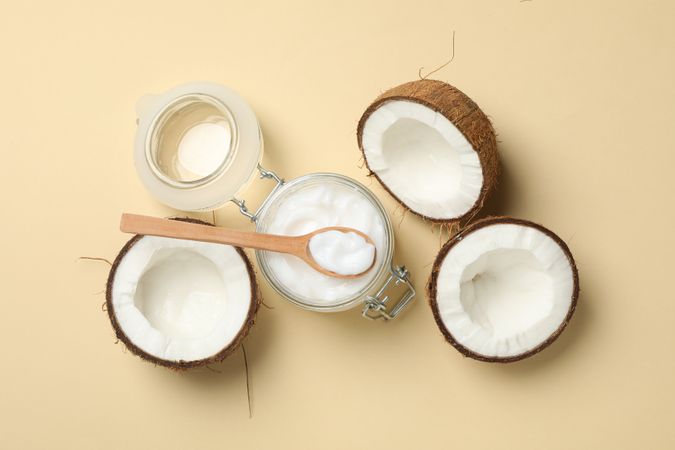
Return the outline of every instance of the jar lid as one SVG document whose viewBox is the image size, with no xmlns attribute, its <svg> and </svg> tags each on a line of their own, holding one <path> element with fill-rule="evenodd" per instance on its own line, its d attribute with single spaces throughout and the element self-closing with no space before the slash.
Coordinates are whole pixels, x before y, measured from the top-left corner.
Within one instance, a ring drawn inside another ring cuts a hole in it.
<svg viewBox="0 0 675 450">
<path fill-rule="evenodd" d="M 262 134 L 254 112 L 241 96 L 227 87 L 207 82 L 193 82 L 180 85 L 162 94 L 142 96 L 137 105 L 138 127 L 135 142 L 134 160 L 140 179 L 151 194 L 161 202 L 176 209 L 188 211 L 210 210 L 220 207 L 244 188 L 253 177 L 263 154 Z"/>
</svg>

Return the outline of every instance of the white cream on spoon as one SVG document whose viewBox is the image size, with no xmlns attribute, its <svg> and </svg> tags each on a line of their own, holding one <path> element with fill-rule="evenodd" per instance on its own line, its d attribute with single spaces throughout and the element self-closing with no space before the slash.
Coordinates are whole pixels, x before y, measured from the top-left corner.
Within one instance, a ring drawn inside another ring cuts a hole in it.
<svg viewBox="0 0 675 450">
<path fill-rule="evenodd" d="M 375 255 L 375 246 L 367 241 L 361 236 L 353 232 L 346 233 L 335 230 L 331 230 L 316 235 L 311 238 L 309 242 L 309 248 L 312 256 L 317 263 L 326 270 L 342 275 L 354 275 L 363 273 L 372 266 Z"/>
</svg>

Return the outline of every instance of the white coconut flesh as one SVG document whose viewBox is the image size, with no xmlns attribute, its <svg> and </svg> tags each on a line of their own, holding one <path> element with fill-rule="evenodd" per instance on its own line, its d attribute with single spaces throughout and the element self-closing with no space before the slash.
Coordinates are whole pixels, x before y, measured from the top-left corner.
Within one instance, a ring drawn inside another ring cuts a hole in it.
<svg viewBox="0 0 675 450">
<path fill-rule="evenodd" d="M 385 102 L 369 115 L 363 127 L 362 146 L 369 167 L 398 199 L 418 214 L 437 219 L 451 219 L 460 217 L 468 212 L 477 202 L 483 185 L 483 174 L 478 154 L 460 130 L 442 114 L 420 103 L 406 100 L 391 100 Z"/>
<path fill-rule="evenodd" d="M 540 230 L 524 225 L 501 223 L 485 226 L 466 235 L 449 250 L 442 263 L 437 278 L 436 302 L 440 319 L 457 343 L 475 353 L 487 357 L 506 358 L 524 354 L 545 342 L 565 321 L 572 305 L 575 285 L 573 268 L 566 254 L 556 241 Z"/>
<path fill-rule="evenodd" d="M 216 244 L 148 236 L 144 236 L 135 243 L 124 256 L 117 268 L 112 287 L 112 303 L 116 319 L 121 329 L 131 342 L 148 354 L 167 361 L 195 361 L 213 356 L 229 345 L 236 337 L 246 321 L 252 299 L 251 284 L 246 264 L 234 247 Z"/>
</svg>

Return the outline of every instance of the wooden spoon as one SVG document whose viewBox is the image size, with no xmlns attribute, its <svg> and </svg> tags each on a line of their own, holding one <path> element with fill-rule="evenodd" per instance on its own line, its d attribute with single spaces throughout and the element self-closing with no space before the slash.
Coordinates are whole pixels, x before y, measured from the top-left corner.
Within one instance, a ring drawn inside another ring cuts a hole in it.
<svg viewBox="0 0 675 450">
<path fill-rule="evenodd" d="M 124 213 L 121 218 L 120 227 L 121 232 L 145 235 L 149 235 L 224 244 L 289 254 L 296 256 L 304 261 L 315 270 L 326 275 L 338 278 L 351 279 L 360 277 L 372 269 L 376 259 L 374 253 L 372 263 L 366 270 L 358 274 L 344 275 L 326 269 L 316 262 L 309 249 L 309 242 L 312 237 L 318 234 L 333 230 L 345 233 L 355 233 L 364 238 L 370 244 L 375 246 L 370 237 L 361 231 L 352 228 L 335 226 L 322 228 L 301 236 L 286 236 L 234 230 L 224 228 L 181 221 Z"/>
</svg>

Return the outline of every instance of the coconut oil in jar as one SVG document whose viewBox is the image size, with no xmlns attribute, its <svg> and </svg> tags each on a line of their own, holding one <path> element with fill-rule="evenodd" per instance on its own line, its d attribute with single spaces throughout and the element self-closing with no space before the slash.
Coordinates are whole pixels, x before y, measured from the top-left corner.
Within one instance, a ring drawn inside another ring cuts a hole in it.
<svg viewBox="0 0 675 450">
<path fill-rule="evenodd" d="M 341 226 L 355 229 L 369 236 L 375 247 L 375 259 L 372 269 L 359 278 L 341 279 L 319 273 L 299 259 L 289 255 L 262 251 L 256 251 L 262 272 L 274 288 L 290 301 L 308 309 L 323 311 L 337 311 L 350 308 L 364 301 L 365 297 L 381 287 L 389 273 L 393 252 L 393 232 L 391 223 L 381 203 L 364 187 L 352 179 L 337 174 L 320 173 L 306 175 L 288 182 L 264 203 L 256 218 L 258 232 L 286 235 L 302 235 L 324 227 Z"/>
</svg>

